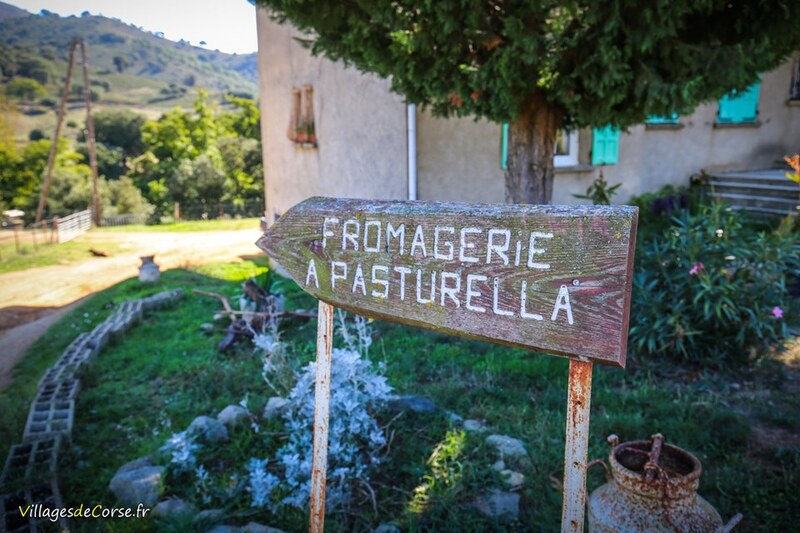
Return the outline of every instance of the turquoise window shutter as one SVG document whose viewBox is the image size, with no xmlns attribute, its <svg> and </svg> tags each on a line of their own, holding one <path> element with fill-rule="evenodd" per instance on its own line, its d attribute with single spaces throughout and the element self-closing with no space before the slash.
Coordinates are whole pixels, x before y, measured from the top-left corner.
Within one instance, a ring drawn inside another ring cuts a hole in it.
<svg viewBox="0 0 800 533">
<path fill-rule="evenodd" d="M 593 131 L 592 154 L 592 165 L 603 165 L 618 164 L 619 138 L 619 129 L 611 126 L 607 126 L 602 128 L 595 128 Z"/>
<path fill-rule="evenodd" d="M 665 116 L 653 115 L 649 116 L 646 120 L 646 123 L 651 124 L 674 124 L 678 122 L 678 113 L 673 113 Z"/>
<path fill-rule="evenodd" d="M 718 115 L 718 121 L 721 123 L 738 123 L 755 122 L 757 117 L 760 83 L 758 82 L 741 92 L 733 91 L 724 96 L 719 102 Z"/>
<path fill-rule="evenodd" d="M 501 130 L 501 143 L 500 152 L 501 168 L 505 170 L 507 167 L 508 138 L 509 125 L 507 123 L 503 123 Z"/>
</svg>

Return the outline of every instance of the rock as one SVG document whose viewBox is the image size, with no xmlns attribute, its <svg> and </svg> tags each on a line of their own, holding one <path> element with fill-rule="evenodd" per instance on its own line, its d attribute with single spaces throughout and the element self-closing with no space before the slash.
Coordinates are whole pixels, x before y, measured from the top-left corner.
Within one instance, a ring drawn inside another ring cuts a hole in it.
<svg viewBox="0 0 800 533">
<path fill-rule="evenodd" d="M 225 511 L 222 509 L 208 509 L 200 511 L 196 514 L 193 520 L 193 524 L 196 526 L 201 525 L 212 526 L 224 520 L 225 516 Z"/>
<path fill-rule="evenodd" d="M 268 399 L 263 412 L 263 418 L 267 420 L 281 416 L 287 409 L 289 401 L 281 397 L 272 397 Z"/>
<path fill-rule="evenodd" d="M 484 421 L 480 420 L 472 419 L 464 420 L 463 425 L 464 430 L 471 432 L 479 432 L 486 431 L 488 428 Z"/>
<path fill-rule="evenodd" d="M 502 460 L 498 460 L 493 464 L 491 468 L 496 471 L 499 472 L 506 470 L 506 466 L 504 461 Z"/>
<path fill-rule="evenodd" d="M 246 423 L 249 419 L 249 413 L 247 409 L 237 405 L 229 405 L 222 410 L 217 416 L 217 420 L 227 427 L 230 428 L 234 427 L 241 423 Z"/>
<path fill-rule="evenodd" d="M 527 452 L 523 443 L 518 439 L 503 435 L 495 434 L 489 436 L 485 439 L 486 444 L 496 449 L 497 452 L 500 453 L 503 458 L 522 459 L 528 459 L 529 457 Z"/>
<path fill-rule="evenodd" d="M 437 412 L 437 406 L 430 400 L 426 398 L 415 396 L 399 396 L 390 400 L 388 404 L 389 409 L 394 412 L 409 411 L 420 414 L 425 414 Z"/>
<path fill-rule="evenodd" d="M 152 460 L 152 456 L 145 456 L 129 462 L 123 465 L 117 470 L 116 474 L 138 469 L 142 467 L 149 466 L 153 466 Z"/>
<path fill-rule="evenodd" d="M 454 412 L 450 411 L 445 411 L 446 416 L 447 416 L 449 421 L 455 424 L 460 423 L 464 420 L 463 417 Z"/>
<path fill-rule="evenodd" d="M 373 533 L 400 533 L 401 531 L 397 525 L 393 523 L 386 523 L 379 525 L 375 530 L 374 528 Z"/>
<path fill-rule="evenodd" d="M 215 419 L 207 416 L 197 416 L 187 429 L 187 434 L 198 437 L 202 440 L 211 443 L 228 440 L 228 432 L 226 428 L 222 423 Z"/>
<path fill-rule="evenodd" d="M 504 483 L 509 489 L 513 490 L 521 488 L 524 483 L 525 477 L 522 473 L 506 469 L 499 472 Z"/>
<path fill-rule="evenodd" d="M 158 503 L 152 510 L 152 516 L 159 518 L 176 518 L 178 517 L 194 515 L 197 511 L 195 507 L 179 498 L 169 498 Z"/>
<path fill-rule="evenodd" d="M 137 460 L 120 468 L 111 480 L 109 488 L 124 506 L 134 507 L 140 504 L 150 508 L 154 507 L 158 501 L 162 488 L 165 468 L 160 466 L 154 466 L 142 463 L 133 464 L 143 460 Z"/>
<path fill-rule="evenodd" d="M 240 533 L 285 533 L 284 531 L 279 529 L 264 525 L 255 522 L 251 522 L 239 529 Z"/>
<path fill-rule="evenodd" d="M 217 329 L 213 324 L 209 323 L 202 323 L 200 326 L 201 331 L 202 331 L 207 334 L 211 334 L 215 332 Z"/>
<path fill-rule="evenodd" d="M 519 513 L 520 494 L 495 490 L 488 494 L 478 497 L 472 504 L 485 516 L 503 521 L 512 521 L 518 519 Z"/>
</svg>

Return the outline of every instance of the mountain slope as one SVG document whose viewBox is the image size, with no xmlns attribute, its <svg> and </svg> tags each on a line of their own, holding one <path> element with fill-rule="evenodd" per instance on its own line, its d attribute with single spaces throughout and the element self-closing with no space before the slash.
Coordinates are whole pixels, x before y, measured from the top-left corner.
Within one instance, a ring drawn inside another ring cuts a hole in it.
<svg viewBox="0 0 800 533">
<path fill-rule="evenodd" d="M 19 17 L 23 16 L 27 16 L 30 14 L 24 10 L 11 5 L 0 2 L 0 20 L 8 18 Z"/>
<path fill-rule="evenodd" d="M 100 16 L 62 17 L 51 13 L 32 15 L 13 6 L 0 2 L 0 43 L 18 51 L 31 54 L 51 63 L 53 71 L 64 72 L 71 39 L 76 36 L 85 39 L 94 80 L 115 75 L 140 77 L 167 85 L 208 88 L 213 92 L 241 92 L 254 95 L 257 90 L 257 73 L 256 54 L 228 54 L 192 46 L 184 42 L 173 42 L 118 20 Z M 133 80 L 127 80 L 123 85 L 129 85 Z"/>
</svg>

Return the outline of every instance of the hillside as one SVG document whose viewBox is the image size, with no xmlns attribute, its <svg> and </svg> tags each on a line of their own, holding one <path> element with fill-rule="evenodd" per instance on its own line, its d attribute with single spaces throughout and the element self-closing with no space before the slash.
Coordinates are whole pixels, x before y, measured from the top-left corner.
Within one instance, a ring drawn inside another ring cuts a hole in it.
<svg viewBox="0 0 800 533">
<path fill-rule="evenodd" d="M 0 20 L 8 18 L 19 17 L 23 16 L 27 16 L 30 14 L 24 10 L 11 5 L 0 2 Z"/>
<path fill-rule="evenodd" d="M 255 93 L 257 80 L 256 54 L 230 54 L 207 50 L 184 43 L 170 41 L 120 21 L 101 16 L 61 17 L 55 14 L 32 15 L 15 7 L 0 2 L 0 43 L 31 52 L 57 63 L 66 59 L 70 41 L 74 35 L 83 38 L 87 44 L 93 70 L 102 77 L 119 72 L 114 57 L 123 58 L 125 65 L 122 70 L 124 74 L 178 85 L 201 86 L 217 91 L 238 91 Z M 193 84 L 189 79 L 190 75 L 195 77 Z"/>
<path fill-rule="evenodd" d="M 33 15 L 16 7 L 0 2 L 0 71 L 3 85 L 14 77 L 32 77 L 42 82 L 48 93 L 46 98 L 20 105 L 21 114 L 13 117 L 15 139 L 25 142 L 31 129 L 40 129 L 48 135 L 54 125 L 54 108 L 63 88 L 70 43 L 73 37 L 80 37 L 86 42 L 92 88 L 96 96 L 96 108 L 125 107 L 153 118 L 174 107 L 189 107 L 196 97 L 196 91 L 204 87 L 218 102 L 226 92 L 255 97 L 257 93 L 257 69 L 256 54 L 229 54 L 193 46 L 185 42 L 174 42 L 115 19 L 93 15 L 61 17 L 49 12 Z M 83 123 L 83 107 L 80 96 L 82 77 L 79 69 L 73 80 L 75 100 L 66 120 L 78 123 Z"/>
</svg>

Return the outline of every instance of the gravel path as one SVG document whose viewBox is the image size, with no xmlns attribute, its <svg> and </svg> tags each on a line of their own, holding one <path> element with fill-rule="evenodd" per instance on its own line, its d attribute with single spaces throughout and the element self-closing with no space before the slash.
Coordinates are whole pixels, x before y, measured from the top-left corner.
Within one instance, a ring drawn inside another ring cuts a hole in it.
<svg viewBox="0 0 800 533">
<path fill-rule="evenodd" d="M 249 230 L 183 233 L 101 233 L 91 232 L 81 237 L 89 249 L 97 242 L 115 241 L 122 250 L 110 257 L 92 257 L 82 262 L 65 265 L 56 265 L 0 274 L 0 391 L 10 381 L 12 367 L 33 342 L 82 298 L 138 274 L 139 256 L 156 255 L 155 260 L 163 270 L 215 262 L 235 261 L 251 256 L 263 256 L 262 252 L 254 244 L 260 234 L 258 229 Z"/>
</svg>

